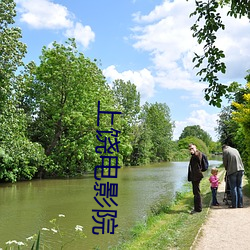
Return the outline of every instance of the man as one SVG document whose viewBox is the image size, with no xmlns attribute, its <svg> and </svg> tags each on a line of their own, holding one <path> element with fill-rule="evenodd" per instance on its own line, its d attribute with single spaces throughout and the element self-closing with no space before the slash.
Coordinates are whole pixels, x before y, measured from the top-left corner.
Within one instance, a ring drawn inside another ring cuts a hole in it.
<svg viewBox="0 0 250 250">
<path fill-rule="evenodd" d="M 222 147 L 223 153 L 223 164 L 227 172 L 227 177 L 229 182 L 231 195 L 232 199 L 232 204 L 228 207 L 233 208 L 242 208 L 243 206 L 242 184 L 242 179 L 244 172 L 244 165 L 243 165 L 241 157 L 237 149 L 234 148 L 227 145 L 223 145 Z"/>
<path fill-rule="evenodd" d="M 203 177 L 202 171 L 201 170 L 201 166 L 202 152 L 198 151 L 195 144 L 189 144 L 189 148 L 191 155 L 190 161 L 188 169 L 188 181 L 190 181 L 192 182 L 192 186 L 194 198 L 194 208 L 191 212 L 191 214 L 192 214 L 203 211 L 202 210 L 202 206 L 200 190 L 200 182 Z"/>
</svg>

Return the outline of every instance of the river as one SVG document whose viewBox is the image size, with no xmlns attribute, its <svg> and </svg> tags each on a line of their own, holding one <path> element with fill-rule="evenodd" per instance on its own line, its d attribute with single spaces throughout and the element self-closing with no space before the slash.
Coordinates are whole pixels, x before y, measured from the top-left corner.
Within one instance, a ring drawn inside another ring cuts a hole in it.
<svg viewBox="0 0 250 250">
<path fill-rule="evenodd" d="M 92 219 L 93 214 L 92 209 L 101 209 L 94 199 L 96 192 L 94 189 L 95 181 L 94 176 L 90 175 L 77 179 L 67 179 L 37 180 L 21 182 L 14 184 L 0 184 L 0 248 L 6 249 L 5 243 L 10 240 L 15 240 L 25 242 L 27 237 L 29 237 L 43 228 L 51 229 L 53 226 L 50 220 L 55 218 L 57 223 L 60 227 L 60 231 L 63 235 L 64 243 L 72 238 L 75 232 L 75 226 L 79 225 L 83 226 L 83 231 L 88 237 L 82 240 L 77 240 L 71 243 L 63 249 L 86 250 L 93 249 L 96 245 L 102 249 L 106 249 L 111 245 L 117 244 L 122 233 L 132 227 L 136 222 L 144 219 L 149 211 L 151 206 L 166 196 L 170 203 L 177 191 L 181 191 L 182 187 L 187 181 L 187 166 L 188 162 L 169 162 L 137 167 L 122 168 L 118 170 L 118 178 L 106 180 L 118 184 L 118 197 L 113 198 L 119 206 L 111 208 L 117 210 L 117 217 L 115 223 L 119 225 L 115 230 L 115 235 L 106 233 L 97 235 L 92 234 L 92 228 L 98 226 Z M 61 249 L 53 244 L 60 240 L 60 234 L 49 231 L 42 230 L 41 242 L 45 240 L 47 246 L 52 245 L 51 248 L 47 247 L 46 249 Z M 209 165 L 218 166 L 222 161 L 212 160 Z M 27 246 L 20 249 L 30 249 Z"/>
</svg>

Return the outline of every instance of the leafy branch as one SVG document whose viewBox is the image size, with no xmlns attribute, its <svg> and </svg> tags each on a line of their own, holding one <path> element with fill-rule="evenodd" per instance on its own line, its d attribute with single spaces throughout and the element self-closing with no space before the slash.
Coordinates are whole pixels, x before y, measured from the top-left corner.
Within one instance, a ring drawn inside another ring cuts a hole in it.
<svg viewBox="0 0 250 250">
<path fill-rule="evenodd" d="M 246 15 L 250 18 L 250 8 L 249 1 L 247 0 L 240 1 L 234 0 L 231 1 L 227 0 L 218 1 L 214 0 L 208 0 L 206 1 L 196 1 L 196 8 L 194 12 L 190 14 L 190 17 L 197 16 L 196 22 L 192 25 L 191 29 L 193 32 L 193 36 L 198 40 L 196 41 L 200 44 L 204 43 L 203 50 L 203 54 L 199 56 L 196 52 L 193 59 L 194 67 L 200 69 L 197 74 L 200 78 L 200 81 L 206 82 L 209 84 L 205 91 L 205 99 L 210 102 L 208 103 L 214 106 L 221 107 L 221 103 L 222 101 L 221 97 L 226 94 L 230 90 L 228 86 L 223 84 L 219 82 L 218 73 L 226 74 L 226 66 L 223 60 L 225 57 L 223 50 L 219 49 L 215 44 L 217 38 L 216 33 L 220 30 L 224 30 L 225 26 L 222 21 L 220 13 L 218 9 L 220 6 L 222 7 L 231 3 L 230 11 L 227 14 L 236 18 L 240 18 Z"/>
</svg>

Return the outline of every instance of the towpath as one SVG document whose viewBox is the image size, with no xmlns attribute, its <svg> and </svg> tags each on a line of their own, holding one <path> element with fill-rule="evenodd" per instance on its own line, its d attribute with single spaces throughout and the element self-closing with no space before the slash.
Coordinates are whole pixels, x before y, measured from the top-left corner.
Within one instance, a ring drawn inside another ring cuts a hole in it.
<svg viewBox="0 0 250 250">
<path fill-rule="evenodd" d="M 218 193 L 217 197 L 220 204 L 220 206 L 216 207 L 211 207 L 208 212 L 208 217 L 206 221 L 201 228 L 193 245 L 191 248 L 193 250 L 210 250 L 214 249 L 218 250 L 222 249 L 239 250 L 250 250 L 250 198 L 244 196 L 244 207 L 235 209 L 229 208 L 223 200 L 225 196 L 225 180 L 220 185 L 218 189 Z"/>
</svg>

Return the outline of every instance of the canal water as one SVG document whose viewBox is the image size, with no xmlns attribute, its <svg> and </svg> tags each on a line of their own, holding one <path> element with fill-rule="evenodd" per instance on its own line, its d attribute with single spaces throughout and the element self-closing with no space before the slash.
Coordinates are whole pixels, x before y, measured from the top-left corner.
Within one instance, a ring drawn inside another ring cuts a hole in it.
<svg viewBox="0 0 250 250">
<path fill-rule="evenodd" d="M 169 203 L 174 198 L 176 191 L 181 191 L 183 186 L 187 181 L 187 168 L 188 162 L 170 162 L 137 167 L 130 167 L 118 170 L 118 177 L 104 181 L 118 184 L 118 196 L 113 199 L 119 205 L 109 208 L 117 211 L 117 217 L 114 223 L 119 225 L 115 230 L 115 234 L 103 233 L 98 229 L 99 235 L 92 234 L 92 228 L 99 225 L 93 221 L 92 216 L 95 215 L 92 211 L 94 209 L 104 209 L 99 206 L 94 199 L 96 192 L 94 189 L 95 180 L 93 175 L 89 175 L 79 179 L 66 179 L 38 180 L 21 182 L 14 184 L 0 184 L 0 248 L 5 249 L 7 241 L 15 240 L 25 242 L 27 238 L 41 231 L 41 241 L 45 245 L 44 249 L 51 249 L 55 250 L 60 249 L 61 245 L 65 244 L 64 249 L 85 250 L 89 250 L 99 246 L 99 249 L 108 249 L 108 247 L 118 243 L 123 233 L 140 221 L 144 220 L 153 205 L 162 199 L 167 197 Z M 83 239 L 77 239 L 78 236 L 75 230 L 76 225 L 83 226 L 83 231 L 87 237 Z M 212 160 L 209 165 L 218 166 L 222 161 Z M 56 218 L 54 225 L 49 221 Z M 30 246 L 20 248 L 22 249 L 30 249 Z M 76 240 L 67 244 L 72 238 Z M 57 232 L 50 231 L 53 227 Z"/>
</svg>

